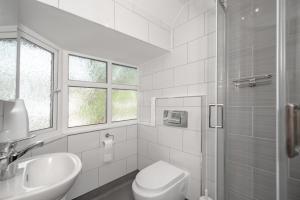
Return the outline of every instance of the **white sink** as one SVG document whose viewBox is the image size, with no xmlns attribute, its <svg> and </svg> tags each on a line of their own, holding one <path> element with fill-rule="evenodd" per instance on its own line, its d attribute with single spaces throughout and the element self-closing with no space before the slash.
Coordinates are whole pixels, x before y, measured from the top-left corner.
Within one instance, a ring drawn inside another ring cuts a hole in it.
<svg viewBox="0 0 300 200">
<path fill-rule="evenodd" d="M 23 160 L 20 161 L 17 165 L 17 172 L 16 176 L 10 179 L 4 181 L 0 181 L 0 200 L 61 200 L 70 189 L 74 183 L 82 167 L 81 161 L 76 155 L 68 153 L 57 153 L 53 154 L 47 154 Z"/>
</svg>

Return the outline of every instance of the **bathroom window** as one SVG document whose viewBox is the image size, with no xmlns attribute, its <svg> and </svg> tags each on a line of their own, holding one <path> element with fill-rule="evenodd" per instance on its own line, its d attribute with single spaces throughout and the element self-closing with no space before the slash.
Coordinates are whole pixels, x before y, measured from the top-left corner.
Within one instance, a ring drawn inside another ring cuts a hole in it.
<svg viewBox="0 0 300 200">
<path fill-rule="evenodd" d="M 132 67 L 125 66 L 116 64 L 112 64 L 112 83 L 114 84 L 131 85 L 137 85 L 137 69 Z"/>
<path fill-rule="evenodd" d="M 64 77 L 67 82 L 66 90 L 68 94 L 67 98 L 68 111 L 66 111 L 68 118 L 67 128 L 79 128 L 85 126 L 95 126 L 97 127 L 106 124 L 118 123 L 122 121 L 137 120 L 137 78 L 138 76 L 136 68 L 114 63 L 100 59 L 74 53 L 67 53 L 66 58 L 68 62 L 68 71 L 67 76 Z"/>
<path fill-rule="evenodd" d="M 85 81 L 94 82 L 98 82 L 103 83 L 107 81 L 107 63 L 102 61 L 80 57 L 78 56 L 70 55 L 69 58 L 69 80 Z"/>
<path fill-rule="evenodd" d="M 93 88 L 75 87 L 69 87 L 69 127 L 81 126 L 90 125 L 101 124 L 106 123 L 106 101 L 107 93 L 106 89 Z"/>
<path fill-rule="evenodd" d="M 11 39 L 0 39 L 0 75 L 1 73 L 0 80 L 0 99 L 4 100 L 8 100 L 15 99 L 16 95 L 16 82 L 17 50 L 17 39 L 13 38 Z"/>
<path fill-rule="evenodd" d="M 127 90 L 113 89 L 112 92 L 112 121 L 114 122 L 128 120 L 136 119 L 137 117 L 137 92 L 133 90 Z"/>
<path fill-rule="evenodd" d="M 20 39 L 12 38 L 4 39 L 0 39 L 0 88 L 0 99 L 5 100 L 13 100 L 17 98 L 23 99 L 28 113 L 29 121 L 29 131 L 36 131 L 55 128 L 56 116 L 56 112 L 54 112 L 57 102 L 56 96 L 52 92 L 55 85 L 57 77 L 54 77 L 55 69 L 54 62 L 56 53 L 56 50 L 42 42 L 42 38 L 37 39 L 27 36 L 22 31 Z M 19 47 L 19 54 L 17 53 Z"/>
<path fill-rule="evenodd" d="M 53 112 L 54 98 L 52 98 L 52 94 L 54 86 L 54 53 L 50 50 L 40 46 L 24 38 L 20 38 L 20 75 L 19 98 L 23 99 L 25 103 L 28 112 L 29 120 L 29 127 L 30 131 L 34 131 L 51 128 L 53 127 Z"/>
</svg>

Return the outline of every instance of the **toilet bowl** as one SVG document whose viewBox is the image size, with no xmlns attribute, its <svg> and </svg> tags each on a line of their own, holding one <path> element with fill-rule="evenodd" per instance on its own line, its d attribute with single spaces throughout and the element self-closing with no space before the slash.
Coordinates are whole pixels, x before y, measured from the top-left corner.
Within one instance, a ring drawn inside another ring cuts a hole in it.
<svg viewBox="0 0 300 200">
<path fill-rule="evenodd" d="M 138 173 L 132 185 L 133 192 L 135 200 L 185 200 L 188 186 L 189 173 L 170 164 L 166 162 L 162 161 L 158 161 L 142 170 Z"/>
</svg>

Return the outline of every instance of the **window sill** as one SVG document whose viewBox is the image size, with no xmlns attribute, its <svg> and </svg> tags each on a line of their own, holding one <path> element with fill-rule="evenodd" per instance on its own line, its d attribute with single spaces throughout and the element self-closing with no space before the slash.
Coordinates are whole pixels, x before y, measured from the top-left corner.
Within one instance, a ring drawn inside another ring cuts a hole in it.
<svg viewBox="0 0 300 200">
<path fill-rule="evenodd" d="M 126 126 L 135 125 L 137 124 L 137 120 L 128 120 L 126 121 L 116 122 L 109 124 L 93 125 L 89 126 L 77 127 L 71 128 L 67 128 L 63 131 L 63 135 L 73 135 L 80 134 L 88 132 L 99 131 L 108 129 L 121 127 Z"/>
</svg>

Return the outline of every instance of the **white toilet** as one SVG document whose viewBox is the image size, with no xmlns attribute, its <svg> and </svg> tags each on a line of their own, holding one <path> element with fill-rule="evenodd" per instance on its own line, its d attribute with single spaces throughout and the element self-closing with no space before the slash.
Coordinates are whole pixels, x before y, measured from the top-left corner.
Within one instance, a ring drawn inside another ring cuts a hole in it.
<svg viewBox="0 0 300 200">
<path fill-rule="evenodd" d="M 166 162 L 162 161 L 159 161 L 145 168 L 138 173 L 132 185 L 135 200 L 183 200 L 186 198 L 187 188 L 188 190 L 189 176 L 190 176 L 188 172 L 178 168 Z"/>
</svg>

